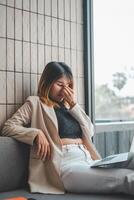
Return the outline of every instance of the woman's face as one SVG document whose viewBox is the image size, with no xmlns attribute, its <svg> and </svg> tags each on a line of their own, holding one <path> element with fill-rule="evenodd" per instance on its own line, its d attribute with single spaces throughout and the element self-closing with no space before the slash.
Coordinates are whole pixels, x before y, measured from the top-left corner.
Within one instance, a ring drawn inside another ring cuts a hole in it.
<svg viewBox="0 0 134 200">
<path fill-rule="evenodd" d="M 50 91 L 50 98 L 55 101 L 58 102 L 59 102 L 63 101 L 64 97 L 63 91 L 64 89 L 64 87 L 69 87 L 70 85 L 70 78 L 69 80 L 66 76 L 62 76 L 62 77 L 58 79 L 53 83 L 51 88 Z"/>
</svg>

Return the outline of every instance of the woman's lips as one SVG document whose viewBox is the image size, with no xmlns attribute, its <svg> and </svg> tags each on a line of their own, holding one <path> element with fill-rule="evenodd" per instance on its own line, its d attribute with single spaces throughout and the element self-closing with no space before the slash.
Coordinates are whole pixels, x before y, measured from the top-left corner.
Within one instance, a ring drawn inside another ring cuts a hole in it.
<svg viewBox="0 0 134 200">
<path fill-rule="evenodd" d="M 61 95 L 56 96 L 59 98 L 57 99 L 61 99 L 60 100 L 64 98 L 64 97 L 65 96 Z"/>
</svg>

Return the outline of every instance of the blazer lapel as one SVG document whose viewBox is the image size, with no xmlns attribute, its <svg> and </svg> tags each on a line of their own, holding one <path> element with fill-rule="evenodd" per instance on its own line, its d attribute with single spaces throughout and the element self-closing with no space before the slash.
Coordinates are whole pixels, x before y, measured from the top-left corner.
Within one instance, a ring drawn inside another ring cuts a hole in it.
<svg viewBox="0 0 134 200">
<path fill-rule="evenodd" d="M 54 125 L 57 130 L 58 133 L 58 123 L 56 115 L 54 110 L 53 107 L 49 107 L 44 104 L 41 102 L 42 107 L 45 112 L 48 116 Z"/>
</svg>

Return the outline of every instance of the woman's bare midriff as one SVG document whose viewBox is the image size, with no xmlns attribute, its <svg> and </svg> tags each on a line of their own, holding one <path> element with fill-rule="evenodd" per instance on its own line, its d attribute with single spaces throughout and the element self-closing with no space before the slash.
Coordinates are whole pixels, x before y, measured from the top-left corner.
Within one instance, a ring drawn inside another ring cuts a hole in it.
<svg viewBox="0 0 134 200">
<path fill-rule="evenodd" d="M 62 145 L 71 144 L 83 144 L 83 142 L 81 138 L 75 138 L 77 139 L 69 138 L 61 138 L 61 141 Z"/>
</svg>

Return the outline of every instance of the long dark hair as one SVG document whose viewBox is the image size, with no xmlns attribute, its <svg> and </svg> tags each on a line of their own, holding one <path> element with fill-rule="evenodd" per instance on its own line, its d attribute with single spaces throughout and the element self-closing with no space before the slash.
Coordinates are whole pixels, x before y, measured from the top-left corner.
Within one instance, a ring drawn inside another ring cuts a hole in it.
<svg viewBox="0 0 134 200">
<path fill-rule="evenodd" d="M 49 96 L 50 89 L 53 83 L 58 79 L 64 75 L 65 76 L 70 80 L 70 86 L 73 90 L 74 85 L 73 81 L 73 77 L 72 72 L 70 67 L 63 62 L 49 62 L 45 67 L 43 71 L 39 82 L 38 89 L 38 95 L 43 103 L 47 104 L 49 106 L 56 106 L 57 104 L 57 103 L 50 99 Z M 66 103 L 65 101 L 64 103 Z"/>
</svg>

